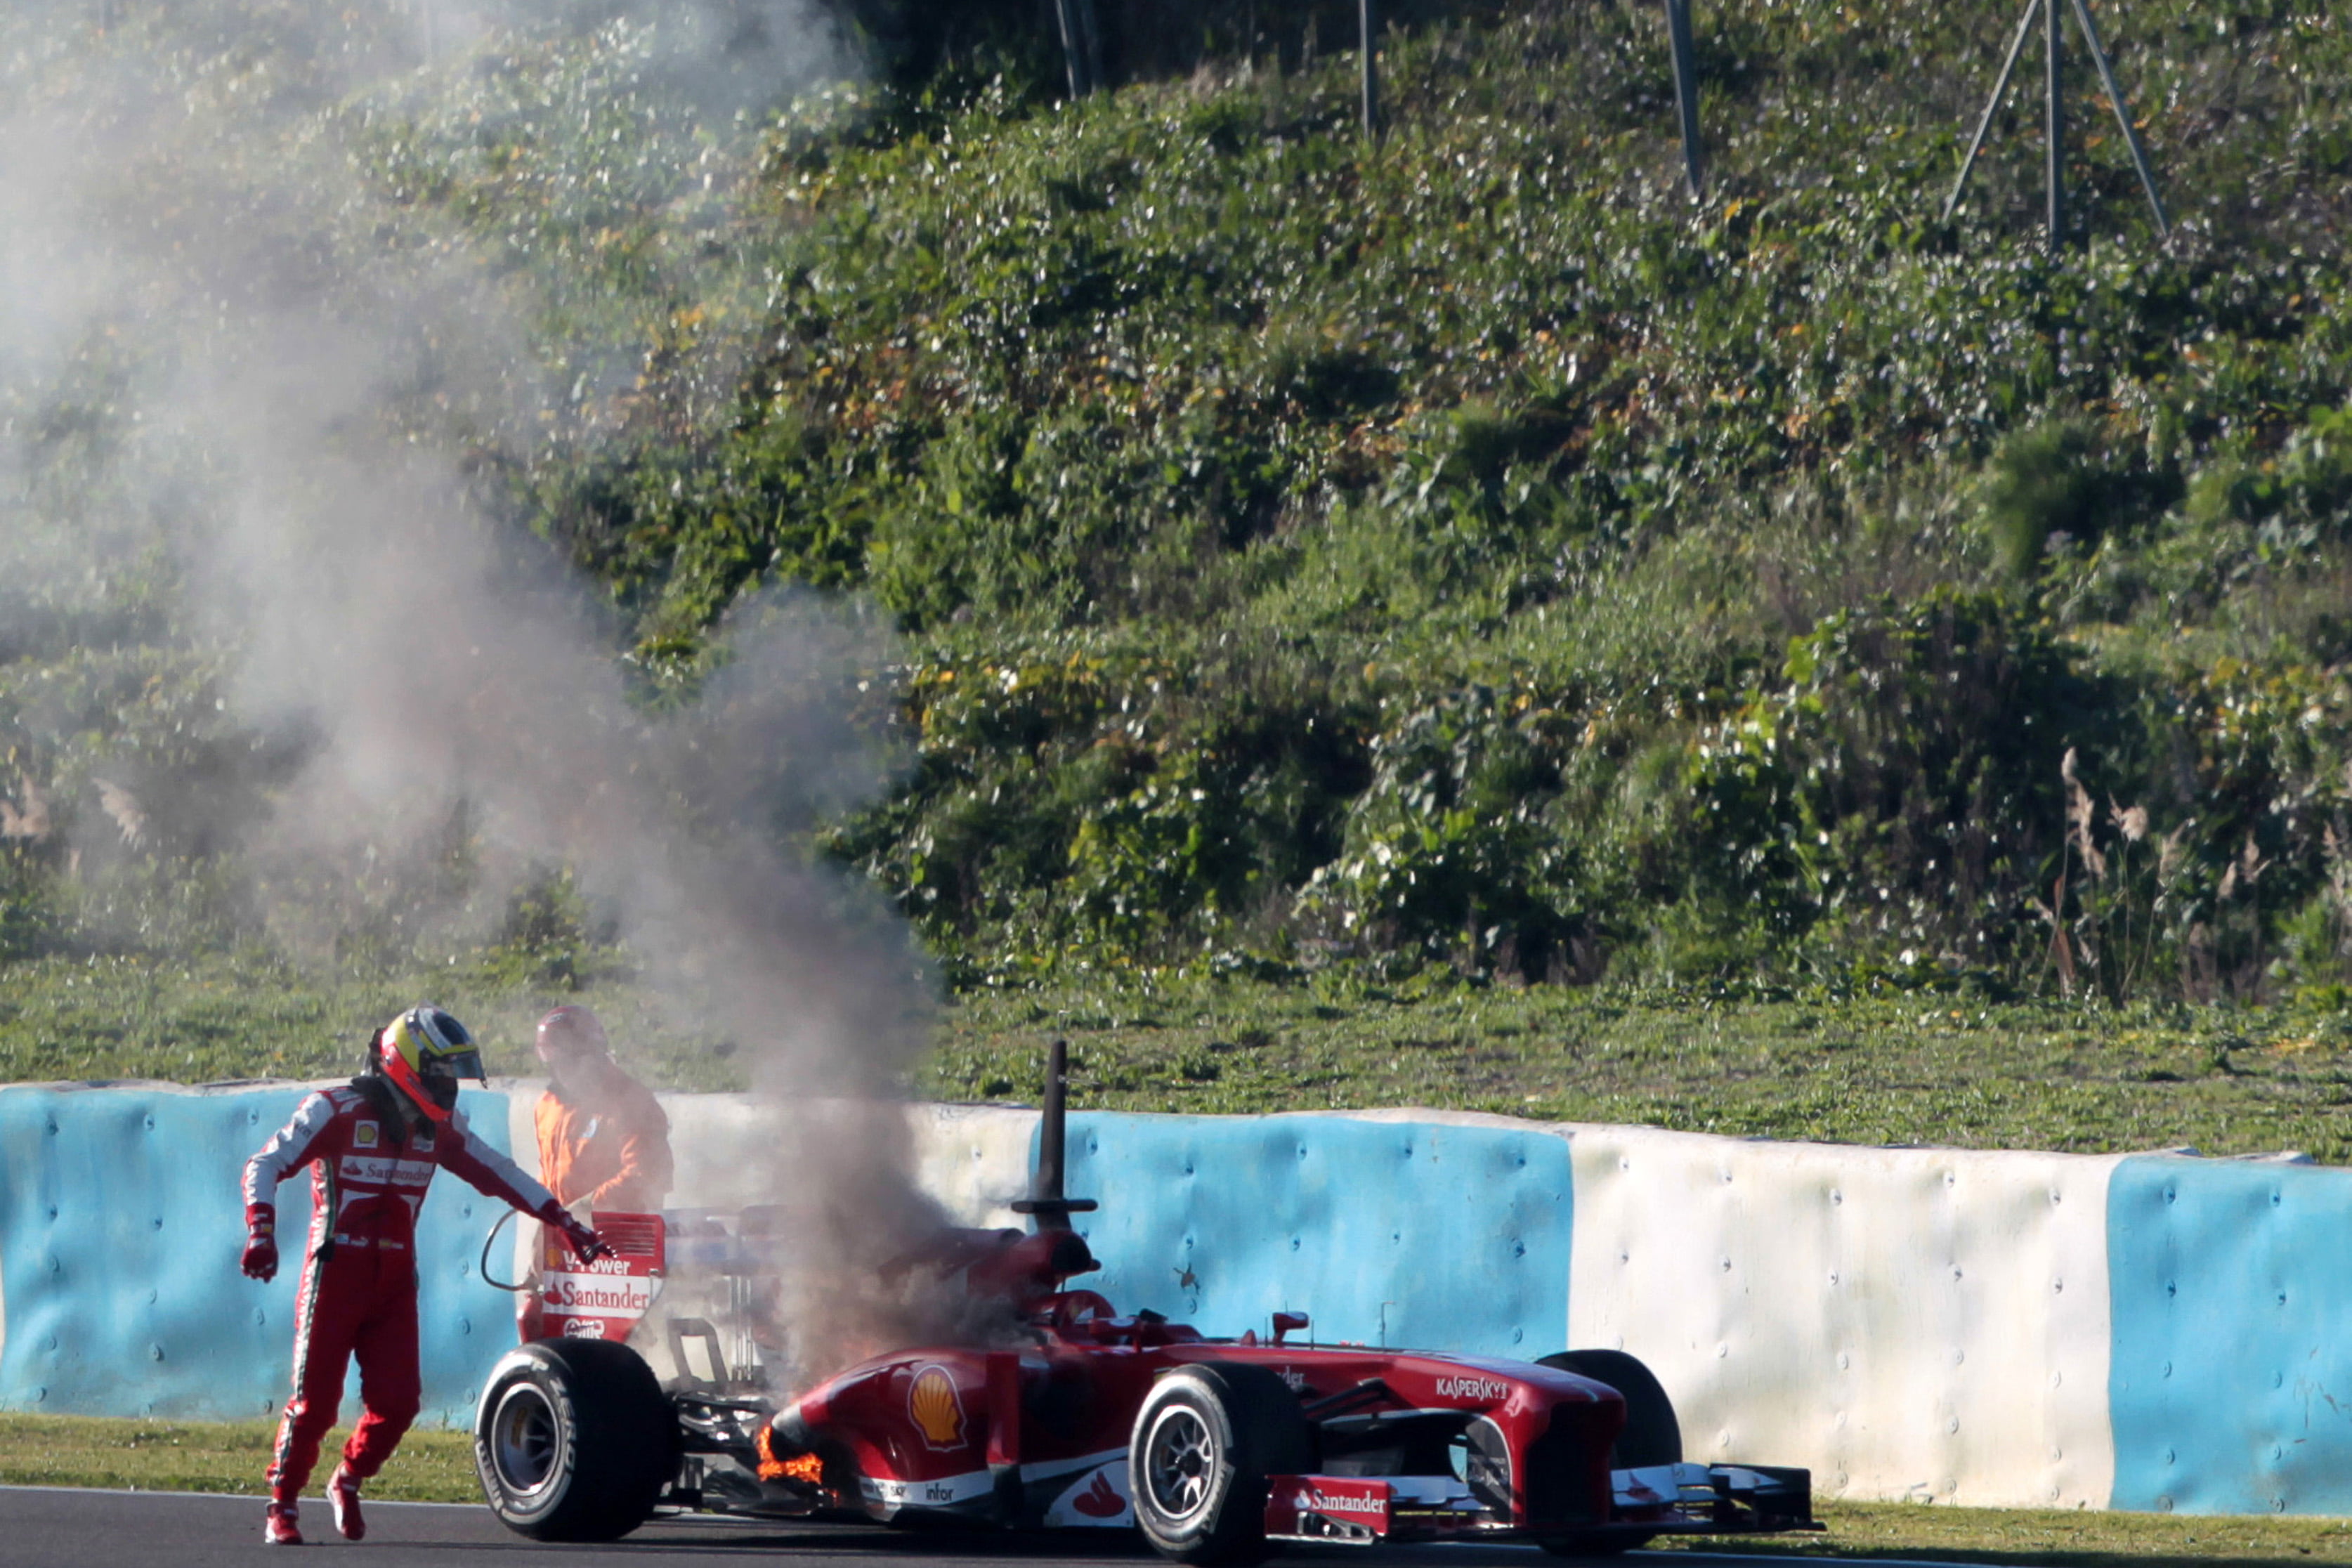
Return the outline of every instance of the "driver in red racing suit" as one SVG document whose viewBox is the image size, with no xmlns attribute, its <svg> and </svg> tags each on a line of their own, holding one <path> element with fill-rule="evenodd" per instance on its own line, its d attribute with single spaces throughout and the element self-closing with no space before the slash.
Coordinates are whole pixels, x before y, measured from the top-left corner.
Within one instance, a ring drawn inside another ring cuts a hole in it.
<svg viewBox="0 0 2352 1568">
<path fill-rule="evenodd" d="M 546 1189 L 471 1131 L 455 1107 L 458 1077 L 483 1078 L 478 1052 L 462 1023 L 436 1006 L 412 1007 L 373 1037 L 366 1071 L 345 1087 L 312 1093 L 245 1168 L 243 1184 L 249 1233 L 241 1266 L 247 1276 L 267 1281 L 276 1272 L 275 1197 L 279 1183 L 305 1163 L 313 1165 L 313 1215 L 297 1310 L 292 1394 L 285 1408 L 269 1468 L 265 1542 L 300 1544 L 296 1502 L 338 1414 L 347 1362 L 357 1355 L 364 1409 L 327 1489 L 339 1531 L 352 1541 L 362 1537 L 359 1487 L 383 1466 L 416 1415 L 420 1402 L 414 1224 L 434 1173 L 439 1167 L 562 1232 L 584 1262 L 607 1250 L 593 1231 L 567 1214 Z"/>
</svg>

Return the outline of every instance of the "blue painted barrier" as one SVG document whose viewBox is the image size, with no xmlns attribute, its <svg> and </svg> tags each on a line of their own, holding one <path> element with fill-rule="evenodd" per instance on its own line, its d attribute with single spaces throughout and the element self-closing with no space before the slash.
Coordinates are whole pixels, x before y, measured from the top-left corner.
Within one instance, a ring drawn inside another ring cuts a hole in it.
<svg viewBox="0 0 2352 1568">
<path fill-rule="evenodd" d="M 237 1269 L 244 1233 L 239 1179 L 245 1161 L 289 1118 L 307 1089 L 287 1088 L 196 1093 L 139 1086 L 100 1089 L 16 1088 L 0 1090 L 0 1299 L 7 1312 L 0 1352 L 0 1409 L 98 1415 L 253 1419 L 278 1408 L 289 1390 L 295 1288 L 311 1199 L 307 1168 L 279 1193 L 284 1266 L 268 1286 L 246 1279 Z M 511 1298 L 478 1278 L 483 1236 L 501 1206 L 445 1173 L 436 1179 L 419 1225 L 421 1354 L 425 1419 L 467 1424 L 481 1376 L 513 1338 Z M 469 1090 L 464 1105 L 473 1130 L 503 1150 L 508 1144 L 506 1095 Z M 345 1402 L 346 1419 L 356 1416 L 355 1387 Z"/>
<path fill-rule="evenodd" d="M 2108 1214 L 2112 1340 L 2109 1408 L 2116 1458 L 2112 1507 L 2200 1512 L 2352 1513 L 2352 1345 L 2347 1345 L 2347 1317 L 2352 1310 L 2352 1183 L 2340 1169 L 2143 1156 L 2122 1162 L 2111 1184 Z"/>
<path fill-rule="evenodd" d="M 1126 1311 L 1146 1307 L 1213 1333 L 1265 1332 L 1276 1310 L 1307 1311 L 1316 1340 L 1440 1348 L 1531 1359 L 1566 1347 L 1572 1197 L 1569 1142 L 1553 1131 L 1301 1116 L 1226 1119 L 1083 1112 L 1070 1117 L 1066 1180 L 1071 1195 L 1097 1197 L 1104 1208 L 1073 1219 L 1105 1268 L 1084 1279 Z"/>
</svg>

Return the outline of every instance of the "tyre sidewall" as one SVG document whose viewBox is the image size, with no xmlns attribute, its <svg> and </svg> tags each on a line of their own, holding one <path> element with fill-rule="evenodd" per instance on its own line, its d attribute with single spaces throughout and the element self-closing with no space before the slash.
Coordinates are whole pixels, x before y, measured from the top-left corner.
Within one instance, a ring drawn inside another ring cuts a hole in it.
<svg viewBox="0 0 2352 1568">
<path fill-rule="evenodd" d="M 1197 1370 L 1187 1368 L 1167 1374 L 1155 1385 L 1139 1412 L 1129 1449 L 1129 1491 L 1137 1521 L 1150 1542 L 1164 1553 L 1189 1561 L 1189 1554 L 1209 1549 L 1223 1534 L 1237 1477 L 1235 1433 L 1223 1386 Z M 1160 1512 L 1151 1496 L 1148 1472 L 1150 1438 L 1165 1414 L 1178 1407 L 1190 1411 L 1203 1423 L 1214 1446 L 1215 1459 L 1203 1508 L 1181 1522 Z"/>
<path fill-rule="evenodd" d="M 564 1506 L 579 1479 L 580 1424 L 568 1377 L 559 1368 L 524 1350 L 511 1352 L 501 1361 L 486 1385 L 475 1429 L 476 1461 L 488 1502 L 504 1524 L 526 1535 L 541 1535 L 564 1513 Z M 549 1478 L 539 1486 L 526 1489 L 514 1488 L 500 1472 L 496 1458 L 495 1423 L 509 1394 L 520 1386 L 534 1387 L 547 1402 L 554 1422 L 554 1456 Z"/>
<path fill-rule="evenodd" d="M 675 1410 L 644 1359 L 624 1345 L 599 1340 L 542 1341 L 509 1352 L 488 1379 L 475 1423 L 477 1468 L 488 1500 L 503 1523 L 530 1539 L 591 1542 L 618 1539 L 647 1520 L 662 1489 L 677 1475 L 681 1441 Z M 517 1489 L 498 1472 L 495 1423 L 507 1396 L 528 1384 L 546 1402 L 553 1420 L 555 1447 L 547 1481 L 530 1489 Z"/>
</svg>

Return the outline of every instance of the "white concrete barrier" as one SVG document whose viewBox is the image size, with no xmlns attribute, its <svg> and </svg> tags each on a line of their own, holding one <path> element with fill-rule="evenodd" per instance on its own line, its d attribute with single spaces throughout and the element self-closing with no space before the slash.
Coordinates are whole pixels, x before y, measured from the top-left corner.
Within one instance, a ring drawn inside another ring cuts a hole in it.
<svg viewBox="0 0 2352 1568">
<path fill-rule="evenodd" d="M 2105 1506 L 2116 1464 L 2107 1415 L 2106 1186 L 2119 1158 L 1776 1143 L 1613 1127 L 1571 1128 L 1576 1197 L 1570 1324 L 1576 1343 L 1623 1348 L 1651 1364 L 1676 1404 L 1690 1456 L 1808 1465 L 1823 1495 L 1947 1501 L 1977 1506 Z"/>
</svg>

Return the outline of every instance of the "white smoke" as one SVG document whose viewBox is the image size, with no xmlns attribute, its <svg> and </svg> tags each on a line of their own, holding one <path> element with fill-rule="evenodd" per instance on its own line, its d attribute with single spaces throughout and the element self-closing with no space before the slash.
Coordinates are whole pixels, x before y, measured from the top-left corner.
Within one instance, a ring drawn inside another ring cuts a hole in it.
<svg viewBox="0 0 2352 1568">
<path fill-rule="evenodd" d="M 630 91 L 740 149 L 763 105 L 850 66 L 836 31 L 803 0 L 668 5 L 388 4 L 359 14 L 309 0 L 46 1 L 0 25 L 0 658 L 30 588 L 103 580 L 152 552 L 176 595 L 173 648 L 220 705 L 218 722 L 274 761 L 257 805 L 223 804 L 240 781 L 150 770 L 107 785 L 165 827 L 199 821 L 253 870 L 260 914 L 289 945 L 319 939 L 316 890 L 446 835 L 457 811 L 488 889 L 558 866 L 615 925 L 670 1016 L 730 1039 L 777 1106 L 773 1171 L 807 1215 L 813 1266 L 850 1276 L 901 1247 L 933 1219 L 908 1176 L 903 1118 L 886 1106 L 794 1117 L 791 1105 L 887 1101 L 927 1045 L 928 994 L 911 940 L 872 893 L 792 848 L 812 826 L 883 788 L 887 763 L 844 708 L 858 679 L 878 684 L 897 655 L 887 624 L 861 605 L 774 591 L 738 606 L 698 701 L 656 716 L 634 704 L 597 593 L 481 500 L 503 464 L 572 420 L 583 363 L 614 376 L 613 344 L 554 341 L 513 269 L 358 170 L 352 144 L 381 102 L 412 104 L 468 71 L 496 73 L 516 47 L 630 47 Z M 79 408 L 89 451 L 60 458 L 59 408 Z M 101 832 L 91 783 L 81 833 Z"/>
</svg>

